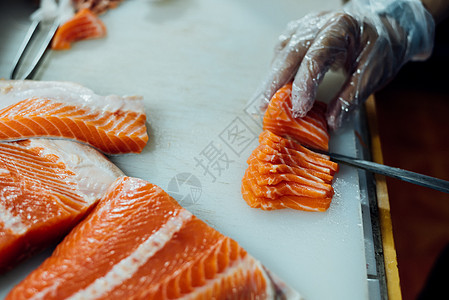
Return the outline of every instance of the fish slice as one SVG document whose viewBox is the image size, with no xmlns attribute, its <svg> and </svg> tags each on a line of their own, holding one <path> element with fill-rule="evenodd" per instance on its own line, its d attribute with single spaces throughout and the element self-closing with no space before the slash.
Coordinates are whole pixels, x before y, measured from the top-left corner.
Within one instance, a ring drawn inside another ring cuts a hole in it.
<svg viewBox="0 0 449 300">
<path fill-rule="evenodd" d="M 449 181 L 447 181 L 426 175 L 421 174 L 399 168 L 388 166 L 370 161 L 365 160 L 325 151 L 314 149 L 309 149 L 320 153 L 329 155 L 332 160 L 338 163 L 342 163 L 350 166 L 359 168 L 364 170 L 383 175 L 418 185 L 426 187 L 449 194 Z"/>
</svg>

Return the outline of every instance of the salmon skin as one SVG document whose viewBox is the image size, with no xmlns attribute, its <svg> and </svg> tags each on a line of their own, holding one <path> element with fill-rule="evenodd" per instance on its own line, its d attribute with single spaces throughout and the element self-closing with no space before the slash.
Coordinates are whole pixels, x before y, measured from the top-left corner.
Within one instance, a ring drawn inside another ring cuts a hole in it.
<svg viewBox="0 0 449 300">
<path fill-rule="evenodd" d="M 215 230 L 183 208 L 159 187 L 140 179 L 128 177 L 120 177 L 109 189 L 107 193 L 89 216 L 85 219 L 58 245 L 53 254 L 9 293 L 6 299 L 200 299 L 299 299 L 299 295 L 277 279 L 233 240 Z"/>
<path fill-rule="evenodd" d="M 83 8 L 76 13 L 73 17 L 58 28 L 53 38 L 51 46 L 52 50 L 65 50 L 70 49 L 73 42 L 87 39 L 100 38 L 106 36 L 106 27 L 97 15 L 92 12 L 89 8 Z"/>
<path fill-rule="evenodd" d="M 72 139 L 92 146 L 106 154 L 140 153 L 146 145 L 148 138 L 146 127 L 146 117 L 141 97 L 100 96 L 83 86 L 68 82 L 12 81 L 0 80 L 0 141 L 18 140 L 39 137 Z"/>
<path fill-rule="evenodd" d="M 291 94 L 292 84 L 290 83 L 279 89 L 271 99 L 263 118 L 263 129 L 268 130 L 280 136 L 292 138 L 301 144 L 317 149 L 324 150 L 328 150 L 329 135 L 327 127 L 327 123 L 325 118 L 326 104 L 317 100 L 312 108 L 304 118 L 295 118 L 292 113 L 292 109 Z"/>
<path fill-rule="evenodd" d="M 34 139 L 16 142 L 0 143 L 0 272 L 6 271 L 25 258 L 59 240 L 84 217 L 104 194 L 109 186 L 115 179 L 123 174 L 118 168 L 107 160 L 102 154 L 88 146 L 68 141 L 58 140 Z"/>
</svg>

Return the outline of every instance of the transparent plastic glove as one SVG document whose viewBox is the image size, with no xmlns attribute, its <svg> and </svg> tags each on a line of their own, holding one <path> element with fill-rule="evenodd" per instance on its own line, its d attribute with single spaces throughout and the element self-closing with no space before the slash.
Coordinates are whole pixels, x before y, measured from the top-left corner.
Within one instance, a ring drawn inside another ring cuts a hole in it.
<svg viewBox="0 0 449 300">
<path fill-rule="evenodd" d="M 31 21 L 53 21 L 57 18 L 59 23 L 63 23 L 73 17 L 74 13 L 74 9 L 72 5 L 71 0 L 60 0 L 57 2 L 54 0 L 41 0 L 39 9 L 34 12 L 31 16 Z"/>
<path fill-rule="evenodd" d="M 285 32 L 280 38 L 269 74 L 257 92 L 255 97 L 260 98 L 261 106 L 265 107 L 275 92 L 287 82 L 293 81 L 292 100 L 294 115 L 300 117 L 305 115 L 313 105 L 318 87 L 327 71 L 342 68 L 347 75 L 347 79 L 335 98 L 329 104 L 327 117 L 331 130 L 340 127 L 344 119 L 372 93 L 382 87 L 395 76 L 404 63 L 410 60 L 424 60 L 432 53 L 435 26 L 432 18 L 419 0 L 351 0 L 341 11 L 325 12 L 310 14 L 299 20 L 289 23 Z"/>
</svg>

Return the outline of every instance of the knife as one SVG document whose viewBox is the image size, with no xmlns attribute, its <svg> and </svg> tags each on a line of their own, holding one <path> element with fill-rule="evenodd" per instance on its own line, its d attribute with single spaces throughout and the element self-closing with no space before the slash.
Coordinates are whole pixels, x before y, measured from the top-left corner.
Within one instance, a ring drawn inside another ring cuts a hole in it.
<svg viewBox="0 0 449 300">
<path fill-rule="evenodd" d="M 447 181 L 433 177 L 413 172 L 406 170 L 377 163 L 352 157 L 350 157 L 335 153 L 331 153 L 323 151 L 317 151 L 317 152 L 328 155 L 333 161 L 366 170 L 371 172 L 376 173 L 411 183 L 430 188 L 442 192 L 449 193 L 449 181 Z"/>
<path fill-rule="evenodd" d="M 31 23 L 21 45 L 13 62 L 13 67 L 10 75 L 10 79 L 32 79 L 35 73 L 43 61 L 44 56 L 49 48 L 54 35 L 56 32 L 61 22 L 60 15 L 60 5 L 64 5 L 53 1 L 40 1 L 40 8 L 31 15 Z M 25 70 L 22 75 L 19 75 L 19 70 L 23 68 Z M 70 5 L 68 1 L 65 1 L 66 5 Z M 29 56 L 29 60 L 25 58 Z M 21 66 L 23 65 L 28 65 L 25 67 Z"/>
</svg>

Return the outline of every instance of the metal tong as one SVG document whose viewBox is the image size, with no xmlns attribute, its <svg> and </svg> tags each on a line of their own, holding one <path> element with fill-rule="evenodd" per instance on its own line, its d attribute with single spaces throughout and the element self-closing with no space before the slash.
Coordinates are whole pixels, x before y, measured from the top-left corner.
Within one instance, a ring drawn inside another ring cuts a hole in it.
<svg viewBox="0 0 449 300">
<path fill-rule="evenodd" d="M 437 190 L 442 192 L 449 193 L 449 181 L 447 181 L 429 176 L 413 172 L 398 168 L 388 166 L 369 161 L 346 156 L 339 154 L 326 152 L 314 149 L 314 151 L 330 156 L 331 160 L 339 163 L 343 163 L 348 165 L 366 170 L 372 172 L 387 176 L 415 184 Z"/>
<path fill-rule="evenodd" d="M 42 62 L 44 56 L 59 25 L 59 18 L 55 17 L 42 20 L 34 19 L 31 24 L 19 49 L 18 53 L 13 63 L 13 68 L 9 79 L 31 79 Z M 24 63 L 25 64 L 24 60 L 29 55 L 32 59 L 28 66 L 21 76 L 19 75 L 19 71 Z M 39 45 L 35 45 L 38 36 L 43 34 L 43 38 Z"/>
</svg>

